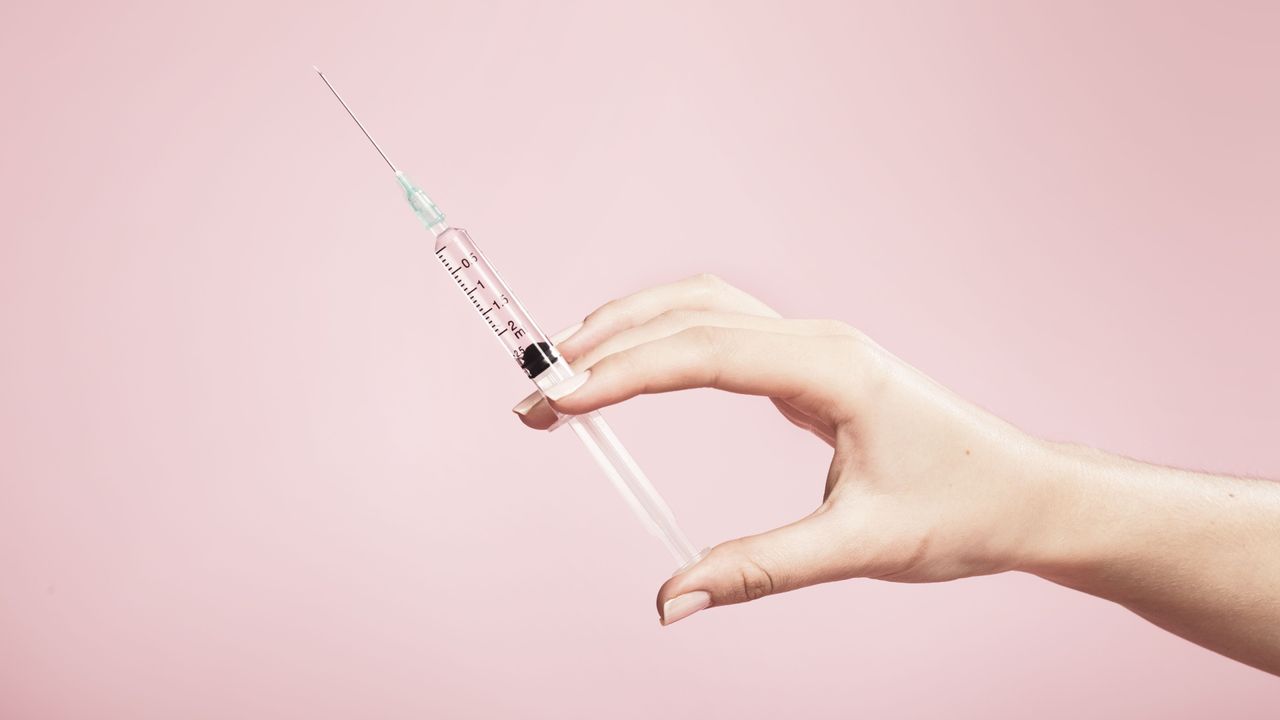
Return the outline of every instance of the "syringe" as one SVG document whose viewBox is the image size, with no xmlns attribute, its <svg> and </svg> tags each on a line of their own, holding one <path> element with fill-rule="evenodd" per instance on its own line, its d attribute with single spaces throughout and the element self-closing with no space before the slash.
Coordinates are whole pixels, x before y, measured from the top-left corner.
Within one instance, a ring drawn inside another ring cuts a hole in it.
<svg viewBox="0 0 1280 720">
<path fill-rule="evenodd" d="M 434 254 L 497 339 L 541 392 L 575 373 L 538 326 L 465 230 L 449 226 L 442 211 L 392 163 L 320 70 L 314 69 L 394 173 L 413 211 L 435 238 Z M 599 412 L 567 417 L 566 422 L 649 531 L 661 540 L 683 569 L 697 561 L 706 552 L 697 550 L 680 528 L 668 506 L 618 439 Z"/>
</svg>

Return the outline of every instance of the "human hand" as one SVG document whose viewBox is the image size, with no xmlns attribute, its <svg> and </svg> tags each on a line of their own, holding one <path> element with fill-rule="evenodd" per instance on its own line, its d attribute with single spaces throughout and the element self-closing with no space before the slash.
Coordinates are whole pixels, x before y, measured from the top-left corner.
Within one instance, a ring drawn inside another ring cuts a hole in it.
<svg viewBox="0 0 1280 720">
<path fill-rule="evenodd" d="M 706 607 L 733 604 L 818 583 L 856 577 L 908 582 L 931 582 L 1016 569 L 1031 563 L 1039 548 L 1039 519 L 1053 499 L 1040 471 L 1054 454 L 1051 447 L 968 403 L 884 350 L 856 329 L 837 321 L 784 319 L 760 301 L 713 276 L 702 275 L 614 300 L 594 311 L 556 346 L 579 374 L 546 391 L 552 405 L 535 392 L 514 408 L 525 424 L 544 430 L 556 420 L 554 412 L 581 414 L 642 394 L 705 387 L 768 397 L 788 421 L 815 434 L 835 450 L 820 504 L 810 515 L 776 530 L 720 544 L 696 565 L 666 581 L 656 599 L 662 624 L 670 624 Z"/>
</svg>

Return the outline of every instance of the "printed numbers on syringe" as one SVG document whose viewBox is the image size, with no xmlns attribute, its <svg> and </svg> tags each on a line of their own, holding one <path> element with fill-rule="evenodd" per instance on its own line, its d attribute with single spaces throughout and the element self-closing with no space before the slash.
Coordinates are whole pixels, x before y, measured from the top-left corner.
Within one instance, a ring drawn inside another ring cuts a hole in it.
<svg viewBox="0 0 1280 720">
<path fill-rule="evenodd" d="M 504 325 L 496 322 L 490 316 L 495 310 L 500 311 L 511 302 L 507 295 L 499 293 L 497 299 L 483 298 L 489 303 L 484 303 L 477 295 L 477 290 L 488 289 L 483 279 L 476 278 L 473 285 L 468 285 L 469 279 L 463 271 L 480 267 L 480 261 L 476 253 L 470 253 L 458 259 L 458 263 L 455 267 L 444 253 L 450 246 L 444 245 L 435 252 L 437 256 L 463 292 L 471 301 L 477 311 L 485 320 L 498 337 L 511 333 L 512 337 L 518 340 L 526 336 L 526 330 L 514 320 L 506 320 Z M 513 348 L 514 355 L 518 360 L 523 347 Z"/>
</svg>

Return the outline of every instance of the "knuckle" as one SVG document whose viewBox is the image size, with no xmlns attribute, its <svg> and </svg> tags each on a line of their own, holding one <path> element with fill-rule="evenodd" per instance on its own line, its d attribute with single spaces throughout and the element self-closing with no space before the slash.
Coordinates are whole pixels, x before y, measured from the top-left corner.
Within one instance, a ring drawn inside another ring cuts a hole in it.
<svg viewBox="0 0 1280 720">
<path fill-rule="evenodd" d="M 827 341 L 835 354 L 837 361 L 844 367 L 848 369 L 859 369 L 864 365 L 867 359 L 868 347 L 860 336 L 853 334 L 842 334 L 829 337 Z"/>
<path fill-rule="evenodd" d="M 716 546 L 703 561 L 704 564 L 724 568 L 718 582 L 717 603 L 734 603 L 754 600 L 773 594 L 777 588 L 773 575 L 742 545 L 742 541 L 735 541 Z"/>
<path fill-rule="evenodd" d="M 827 337 L 839 375 L 846 385 L 855 395 L 864 396 L 872 392 L 885 378 L 885 364 L 876 344 L 859 331 L 855 330 L 852 334 Z"/>
<path fill-rule="evenodd" d="M 730 284 L 717 275 L 710 273 L 700 273 L 691 277 L 690 280 L 696 287 L 704 293 L 710 295 L 718 295 L 727 292 L 733 288 Z"/>
<path fill-rule="evenodd" d="M 864 349 L 871 350 L 877 347 L 875 342 L 868 335 L 858 328 L 847 324 L 848 334 L 860 342 Z"/>
<path fill-rule="evenodd" d="M 774 587 L 774 582 L 770 573 L 758 563 L 748 558 L 739 566 L 739 577 L 744 597 L 748 600 L 755 600 L 773 593 Z"/>
<path fill-rule="evenodd" d="M 627 350 L 623 350 L 603 357 L 590 368 L 592 373 L 597 377 L 610 376 L 628 378 L 634 375 L 637 367 L 633 353 Z"/>
<path fill-rule="evenodd" d="M 716 355 L 720 352 L 724 337 L 724 329 L 716 327 L 696 325 L 680 331 L 679 335 L 685 340 L 697 347 L 700 351 L 709 355 Z"/>
<path fill-rule="evenodd" d="M 665 326 L 683 328 L 693 326 L 697 313 L 686 309 L 678 308 L 665 310 L 655 318 L 655 322 Z"/>
<path fill-rule="evenodd" d="M 583 320 L 584 325 L 589 324 L 598 324 L 608 319 L 611 309 L 611 303 L 602 306 L 594 310 L 585 316 Z"/>
<path fill-rule="evenodd" d="M 854 327 L 842 321 L 833 319 L 821 321 L 821 330 L 826 334 L 836 336 L 857 336 L 858 332 Z"/>
<path fill-rule="evenodd" d="M 600 306 L 590 313 L 584 319 L 584 324 L 588 323 L 595 324 L 607 324 L 611 322 L 616 318 L 624 314 L 625 306 L 623 299 L 615 299 L 607 302 Z"/>
</svg>

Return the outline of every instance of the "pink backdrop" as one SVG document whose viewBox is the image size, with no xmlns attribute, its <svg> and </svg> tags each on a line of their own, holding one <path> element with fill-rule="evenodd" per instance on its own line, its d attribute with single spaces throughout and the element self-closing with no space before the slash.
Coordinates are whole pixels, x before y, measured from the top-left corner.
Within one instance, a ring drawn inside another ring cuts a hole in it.
<svg viewBox="0 0 1280 720">
<path fill-rule="evenodd" d="M 288 2 L 7 3 L 0 13 L 3 157 L 0 184 L 0 718 L 11 719 L 650 717 L 1275 717 L 1280 681 L 1167 635 L 1118 607 L 1019 574 L 921 587 L 854 581 L 708 612 L 664 631 L 657 624 L 652 597 L 671 566 L 569 435 L 526 432 L 508 412 L 528 388 L 437 268 L 390 175 L 309 68 L 324 67 L 397 161 L 482 243 L 548 330 L 560 329 L 611 296 L 699 271 L 716 271 L 791 315 L 842 317 L 943 382 L 1031 431 L 1172 464 L 1278 478 L 1280 155 L 1278 8 L 1154 3 L 769 5 Z M 637 400 L 611 412 L 615 427 L 701 544 L 765 529 L 807 513 L 820 497 L 829 452 L 757 400 L 701 392 Z"/>
</svg>

